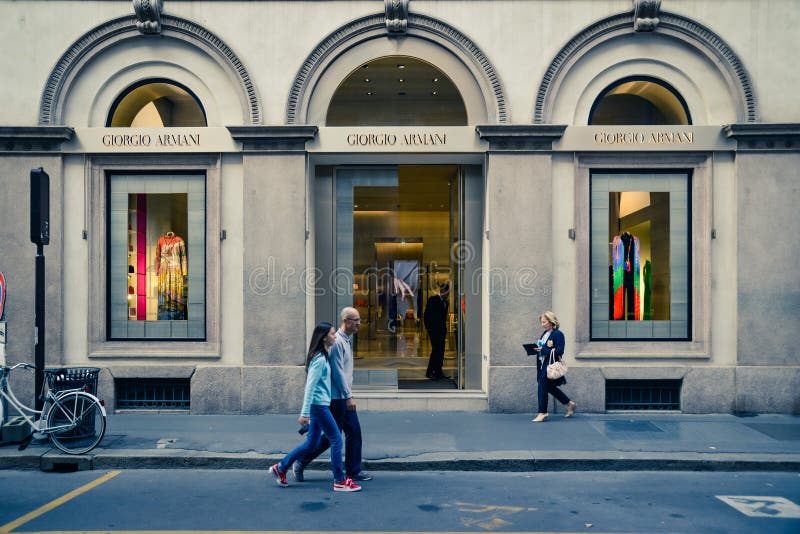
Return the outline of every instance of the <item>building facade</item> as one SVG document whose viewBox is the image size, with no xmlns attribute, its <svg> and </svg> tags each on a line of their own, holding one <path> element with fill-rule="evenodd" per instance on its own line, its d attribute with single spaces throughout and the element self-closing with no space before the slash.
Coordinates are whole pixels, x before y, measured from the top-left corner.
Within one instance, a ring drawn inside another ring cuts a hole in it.
<svg viewBox="0 0 800 534">
<path fill-rule="evenodd" d="M 319 320 L 337 323 L 342 306 L 355 306 L 363 320 L 355 341 L 356 393 L 361 409 L 534 411 L 535 363 L 520 346 L 539 337 L 539 313 L 554 309 L 567 340 L 568 392 L 582 410 L 679 410 L 687 413 L 800 412 L 800 276 L 793 267 L 799 247 L 800 108 L 789 89 L 800 81 L 786 54 L 800 46 L 800 8 L 794 0 L 400 1 L 40 1 L 0 2 L 3 47 L 0 124 L 0 268 L 7 280 L 8 360 L 32 361 L 36 246 L 28 240 L 30 170 L 41 166 L 50 177 L 50 243 L 46 247 L 46 366 L 99 366 L 101 395 L 111 409 L 189 410 L 193 413 L 287 413 L 299 410 L 307 336 Z M 431 344 L 422 319 L 426 302 L 449 282 L 445 380 L 429 381 L 425 375 Z"/>
</svg>

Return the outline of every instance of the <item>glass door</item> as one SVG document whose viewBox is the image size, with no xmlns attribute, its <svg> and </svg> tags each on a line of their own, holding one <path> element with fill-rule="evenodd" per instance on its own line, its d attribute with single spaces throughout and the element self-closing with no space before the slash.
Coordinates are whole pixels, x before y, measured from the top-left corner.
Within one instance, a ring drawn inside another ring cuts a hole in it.
<svg viewBox="0 0 800 534">
<path fill-rule="evenodd" d="M 464 232 L 475 231 L 475 223 L 465 216 L 463 207 L 468 204 L 474 212 L 475 194 L 481 207 L 482 189 L 474 187 L 476 179 L 482 183 L 481 167 L 471 172 L 456 165 L 405 165 L 388 167 L 358 167 L 318 168 L 315 184 L 315 240 L 316 264 L 322 271 L 320 281 L 330 285 L 330 296 L 326 287 L 316 287 L 316 319 L 338 322 L 338 312 L 347 305 L 358 309 L 363 321 L 354 341 L 355 372 L 354 387 L 366 389 L 433 389 L 480 388 L 480 311 L 471 287 L 462 282 L 480 263 L 480 228 L 475 235 L 467 236 Z M 430 380 L 426 376 L 431 350 L 430 337 L 425 327 L 424 314 L 429 298 L 438 296 L 444 282 L 452 289 L 446 299 L 446 334 L 443 371 L 448 379 Z M 476 349 L 478 356 L 477 372 L 470 356 Z M 477 239 L 478 245 L 466 242 Z M 477 341 L 475 350 L 468 348 Z M 482 219 L 482 208 L 477 215 Z"/>
</svg>

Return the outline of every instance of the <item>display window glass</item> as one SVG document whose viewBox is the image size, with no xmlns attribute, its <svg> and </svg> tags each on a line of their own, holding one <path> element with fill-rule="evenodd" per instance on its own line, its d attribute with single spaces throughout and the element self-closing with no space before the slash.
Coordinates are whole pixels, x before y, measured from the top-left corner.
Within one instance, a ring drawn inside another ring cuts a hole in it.
<svg viewBox="0 0 800 534">
<path fill-rule="evenodd" d="M 110 175 L 109 288 L 110 339 L 205 339 L 205 177 L 200 175 L 119 175 Z"/>
<path fill-rule="evenodd" d="M 690 303 L 689 193 L 690 173 L 613 173 L 593 172 L 591 178 L 591 339 L 626 339 L 685 340 L 690 338 L 691 327 L 689 314 Z"/>
</svg>

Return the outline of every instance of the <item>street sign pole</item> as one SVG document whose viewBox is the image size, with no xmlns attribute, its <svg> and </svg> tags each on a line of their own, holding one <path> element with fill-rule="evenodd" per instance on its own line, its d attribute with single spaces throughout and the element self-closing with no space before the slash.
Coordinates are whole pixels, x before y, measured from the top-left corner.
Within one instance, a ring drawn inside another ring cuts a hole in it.
<svg viewBox="0 0 800 534">
<path fill-rule="evenodd" d="M 35 260 L 35 365 L 35 388 L 34 395 L 36 400 L 35 405 L 37 410 L 41 410 L 44 402 L 40 395 L 44 380 L 45 352 L 45 260 L 43 246 L 49 244 L 50 238 L 49 209 L 49 175 L 40 167 L 31 170 L 30 177 L 30 240 L 37 245 L 37 252 Z"/>
<path fill-rule="evenodd" d="M 42 410 L 44 401 L 40 395 L 44 380 L 45 354 L 45 258 L 42 244 L 37 244 L 37 254 L 35 260 L 35 368 L 35 386 L 36 410 Z"/>
</svg>

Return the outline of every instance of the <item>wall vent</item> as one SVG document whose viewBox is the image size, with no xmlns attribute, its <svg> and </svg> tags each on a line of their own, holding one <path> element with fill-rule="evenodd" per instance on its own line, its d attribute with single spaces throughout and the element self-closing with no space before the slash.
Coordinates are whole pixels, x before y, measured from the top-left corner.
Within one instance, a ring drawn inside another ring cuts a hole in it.
<svg viewBox="0 0 800 534">
<path fill-rule="evenodd" d="M 116 392 L 116 409 L 183 410 L 188 410 L 190 406 L 190 378 L 119 378 L 115 380 Z"/>
<path fill-rule="evenodd" d="M 608 379 L 606 383 L 606 410 L 652 410 L 656 411 L 667 410 L 680 410 L 680 392 L 682 380 L 678 379 L 650 380 L 614 380 Z"/>
</svg>

